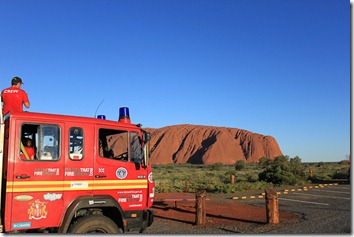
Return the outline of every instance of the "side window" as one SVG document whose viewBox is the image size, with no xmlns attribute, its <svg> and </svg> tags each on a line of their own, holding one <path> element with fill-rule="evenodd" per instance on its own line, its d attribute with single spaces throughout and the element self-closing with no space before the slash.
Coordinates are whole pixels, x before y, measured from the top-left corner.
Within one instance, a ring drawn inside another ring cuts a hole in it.
<svg viewBox="0 0 354 237">
<path fill-rule="evenodd" d="M 136 132 L 130 132 L 130 156 L 132 161 L 136 163 L 141 163 L 141 162 L 143 158 L 142 142 L 138 133 Z"/>
<path fill-rule="evenodd" d="M 21 128 L 20 154 L 20 158 L 24 160 L 58 160 L 60 156 L 60 131 L 59 126 L 55 125 L 39 124 L 23 124 Z"/>
<path fill-rule="evenodd" d="M 38 140 L 39 129 L 40 125 L 36 124 L 23 124 L 21 127 L 21 131 L 20 152 L 20 158 L 23 160 L 38 160 L 37 152 Z"/>
<path fill-rule="evenodd" d="M 128 161 L 128 133 L 129 132 L 120 130 L 104 129 L 99 129 L 99 156 L 107 158 L 115 159 L 124 161 Z"/>
<path fill-rule="evenodd" d="M 58 126 L 54 125 L 41 125 L 40 127 L 39 140 L 39 159 L 42 160 L 58 160 L 59 158 L 59 148 L 60 144 L 59 140 L 60 136 L 60 131 Z"/>
<path fill-rule="evenodd" d="M 82 128 L 81 128 L 74 127 L 69 130 L 69 155 L 70 159 L 75 160 L 82 160 L 83 158 L 84 139 L 83 130 Z"/>
</svg>

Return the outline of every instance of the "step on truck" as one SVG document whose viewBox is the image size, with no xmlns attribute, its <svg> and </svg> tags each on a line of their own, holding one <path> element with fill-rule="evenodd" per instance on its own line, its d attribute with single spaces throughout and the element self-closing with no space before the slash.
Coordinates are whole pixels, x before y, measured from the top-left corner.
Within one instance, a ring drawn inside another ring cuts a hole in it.
<svg viewBox="0 0 354 237">
<path fill-rule="evenodd" d="M 1 204 L 1 216 L 0 231 L 6 233 L 113 233 L 142 232 L 153 223 L 154 213 L 151 208 L 153 202 L 155 185 L 152 179 L 152 171 L 149 161 L 149 145 L 150 135 L 141 128 L 141 124 L 131 124 L 129 114 L 129 108 L 123 106 L 119 111 L 119 117 L 118 121 L 107 120 L 103 114 L 93 118 L 31 112 L 11 112 L 0 116 L 0 140 Z M 28 149 L 27 140 L 32 140 L 34 155 Z"/>
</svg>

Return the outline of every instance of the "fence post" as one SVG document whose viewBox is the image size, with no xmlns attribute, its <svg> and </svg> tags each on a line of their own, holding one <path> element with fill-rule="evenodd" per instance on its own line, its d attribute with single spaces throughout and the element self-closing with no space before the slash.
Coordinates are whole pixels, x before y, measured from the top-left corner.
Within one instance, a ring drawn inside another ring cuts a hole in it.
<svg viewBox="0 0 354 237">
<path fill-rule="evenodd" d="M 230 175 L 230 183 L 233 184 L 234 184 L 234 175 Z"/>
<path fill-rule="evenodd" d="M 189 192 L 188 181 L 186 178 L 185 183 L 185 192 L 189 193 L 187 192 Z"/>
<path fill-rule="evenodd" d="M 278 224 L 279 222 L 279 216 L 278 199 L 276 191 L 272 190 L 274 189 L 266 188 L 265 191 L 266 208 L 267 222 L 267 223 L 274 224 Z"/>
<path fill-rule="evenodd" d="M 204 190 L 200 190 L 202 191 L 198 191 L 196 195 L 196 225 L 205 225 L 206 221 L 206 210 L 205 203 L 206 191 Z"/>
</svg>

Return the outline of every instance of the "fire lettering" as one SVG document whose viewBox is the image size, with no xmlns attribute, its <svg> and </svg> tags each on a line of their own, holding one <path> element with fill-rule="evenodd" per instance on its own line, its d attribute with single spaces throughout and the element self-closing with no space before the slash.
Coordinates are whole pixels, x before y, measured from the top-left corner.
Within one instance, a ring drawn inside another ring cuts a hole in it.
<svg viewBox="0 0 354 237">
<path fill-rule="evenodd" d="M 65 171 L 65 176 L 93 176 L 93 168 L 66 168 Z"/>
<path fill-rule="evenodd" d="M 44 172 L 40 171 L 34 171 L 34 175 L 37 176 L 42 176 L 42 173 Z"/>
<path fill-rule="evenodd" d="M 74 176 L 74 172 L 73 171 L 71 172 L 67 172 L 66 170 L 65 175 L 66 176 Z"/>
<path fill-rule="evenodd" d="M 118 202 L 127 202 L 127 198 L 118 198 Z"/>
</svg>

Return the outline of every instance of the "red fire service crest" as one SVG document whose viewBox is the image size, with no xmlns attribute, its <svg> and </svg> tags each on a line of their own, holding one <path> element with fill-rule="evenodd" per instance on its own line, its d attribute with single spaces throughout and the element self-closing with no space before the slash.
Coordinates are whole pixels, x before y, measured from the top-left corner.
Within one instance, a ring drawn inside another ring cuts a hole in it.
<svg viewBox="0 0 354 237">
<path fill-rule="evenodd" d="M 28 208 L 28 211 L 29 219 L 40 220 L 38 219 L 46 218 L 47 216 L 46 204 L 45 203 L 38 200 L 38 199 L 31 203 L 29 210 Z"/>
</svg>

